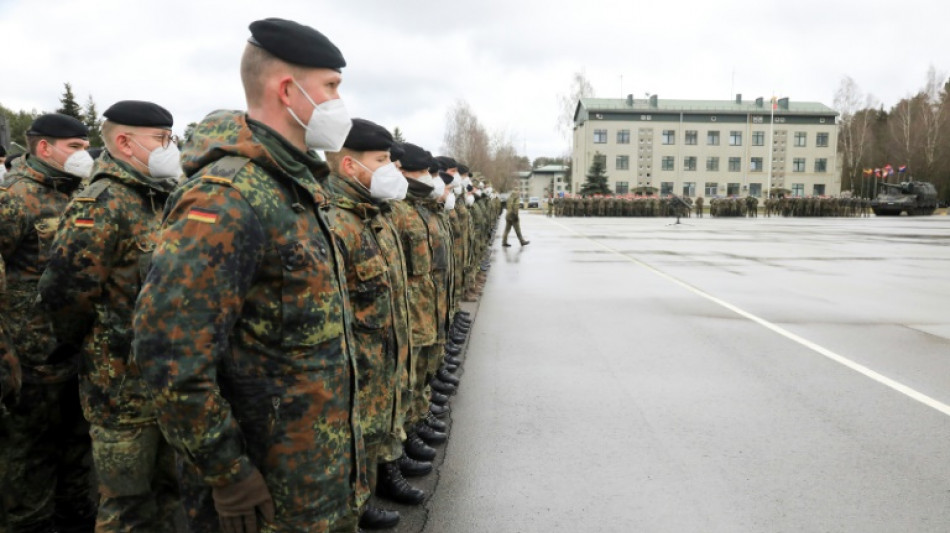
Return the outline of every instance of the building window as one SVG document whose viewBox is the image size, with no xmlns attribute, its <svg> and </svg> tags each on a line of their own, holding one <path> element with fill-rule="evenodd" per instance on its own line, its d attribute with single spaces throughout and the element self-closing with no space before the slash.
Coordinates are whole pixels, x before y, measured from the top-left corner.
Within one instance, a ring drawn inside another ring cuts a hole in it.
<svg viewBox="0 0 950 533">
<path fill-rule="evenodd" d="M 694 156 L 688 156 L 684 158 L 684 171 L 695 171 L 697 164 L 697 158 Z"/>
<path fill-rule="evenodd" d="M 616 170 L 629 170 L 629 156 L 625 155 L 618 155 L 615 162 L 616 164 Z"/>
<path fill-rule="evenodd" d="M 563 177 L 559 175 L 558 177 L 557 175 L 556 182 L 558 183 L 562 183 L 562 181 Z"/>
<path fill-rule="evenodd" d="M 816 147 L 828 147 L 829 139 L 829 133 L 816 133 Z"/>
<path fill-rule="evenodd" d="M 793 183 L 791 188 L 792 196 L 800 197 L 804 196 L 804 183 Z"/>
<path fill-rule="evenodd" d="M 728 163 L 729 165 L 728 170 L 731 172 L 741 172 L 741 157 L 730 157 Z"/>
<path fill-rule="evenodd" d="M 815 158 L 814 173 L 823 173 L 827 172 L 827 158 Z"/>
<path fill-rule="evenodd" d="M 685 133 L 685 145 L 698 145 L 698 132 L 695 130 L 687 130 Z"/>
<path fill-rule="evenodd" d="M 814 184 L 813 187 L 813 193 L 812 191 L 813 196 L 824 196 L 825 194 L 825 185 L 823 184 Z"/>
<path fill-rule="evenodd" d="M 762 184 L 758 183 L 751 183 L 749 186 L 749 195 L 758 198 L 762 197 Z"/>
<path fill-rule="evenodd" d="M 627 194 L 629 191 L 629 182 L 625 181 L 616 181 L 615 184 L 615 194 Z"/>
<path fill-rule="evenodd" d="M 718 146 L 720 143 L 720 135 L 719 131 L 708 131 L 707 134 L 707 145 L 714 145 Z"/>
<path fill-rule="evenodd" d="M 710 156 L 712 157 L 707 157 L 706 162 L 706 170 L 715 172 L 719 170 L 719 157 Z"/>
<path fill-rule="evenodd" d="M 661 182 L 660 193 L 662 195 L 669 195 L 673 194 L 673 182 Z"/>
<path fill-rule="evenodd" d="M 696 196 L 696 182 L 684 182 L 682 192 L 683 196 L 692 197 Z"/>
<path fill-rule="evenodd" d="M 674 156 L 663 156 L 661 163 L 661 170 L 668 171 L 673 171 L 675 166 L 674 160 Z"/>
<path fill-rule="evenodd" d="M 622 129 L 617 131 L 617 144 L 630 144 L 630 129 Z"/>
<path fill-rule="evenodd" d="M 752 146 L 764 146 L 765 136 L 765 131 L 753 131 L 752 134 Z"/>
<path fill-rule="evenodd" d="M 718 186 L 718 182 L 705 182 L 705 197 L 712 197 L 717 195 Z"/>
<path fill-rule="evenodd" d="M 794 132 L 794 146 L 799 147 L 803 147 L 807 146 L 807 132 Z"/>
<path fill-rule="evenodd" d="M 729 144 L 731 146 L 742 146 L 742 135 L 741 131 L 730 131 L 730 135 Z"/>
<path fill-rule="evenodd" d="M 596 144 L 603 144 L 607 143 L 607 129 L 595 129 L 594 132 L 593 142 Z"/>
<path fill-rule="evenodd" d="M 806 162 L 805 158 L 793 158 L 793 172 L 805 172 L 805 166 Z"/>
<path fill-rule="evenodd" d="M 662 144 L 667 145 L 671 145 L 675 144 L 675 130 L 662 130 Z"/>
<path fill-rule="evenodd" d="M 763 169 L 763 157 L 752 157 L 750 160 L 750 172 L 761 172 Z"/>
<path fill-rule="evenodd" d="M 738 183 L 727 183 L 727 196 L 739 196 L 740 184 Z"/>
</svg>

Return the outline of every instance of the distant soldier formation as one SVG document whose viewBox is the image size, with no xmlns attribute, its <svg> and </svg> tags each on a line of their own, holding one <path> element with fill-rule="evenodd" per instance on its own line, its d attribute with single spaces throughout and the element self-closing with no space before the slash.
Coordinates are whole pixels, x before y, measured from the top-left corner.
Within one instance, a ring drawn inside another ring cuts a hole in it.
<svg viewBox="0 0 950 533">
<path fill-rule="evenodd" d="M 436 157 L 418 145 L 396 142 L 386 127 L 348 115 L 338 92 L 344 60 L 340 50 L 321 32 L 289 20 L 267 19 L 252 23 L 240 66 L 248 109 L 207 114 L 179 150 L 171 113 L 154 102 L 120 100 L 103 113 L 104 152 L 90 150 L 86 125 L 61 113 L 38 116 L 26 134 L 27 153 L 3 162 L 8 170 L 0 187 L 0 507 L 1 533 L 172 532 L 348 532 L 395 527 L 399 513 L 369 504 L 369 496 L 419 506 L 427 496 L 406 479 L 432 473 L 437 446 L 447 441 L 449 401 L 459 386 L 463 352 L 474 319 L 461 305 L 478 299 L 487 280 L 489 250 L 503 206 L 491 186 L 451 156 Z"/>
<path fill-rule="evenodd" d="M 564 195 L 550 200 L 553 215 L 559 217 L 689 217 L 694 211 L 697 217 L 703 217 L 708 204 L 708 215 L 715 217 L 758 217 L 761 210 L 763 216 L 802 217 L 870 217 L 870 199 L 851 197 L 775 197 L 764 200 L 760 208 L 760 198 L 754 196 L 705 199 L 701 196 L 692 201 L 689 197 L 645 195 L 600 195 L 584 196 Z"/>
</svg>

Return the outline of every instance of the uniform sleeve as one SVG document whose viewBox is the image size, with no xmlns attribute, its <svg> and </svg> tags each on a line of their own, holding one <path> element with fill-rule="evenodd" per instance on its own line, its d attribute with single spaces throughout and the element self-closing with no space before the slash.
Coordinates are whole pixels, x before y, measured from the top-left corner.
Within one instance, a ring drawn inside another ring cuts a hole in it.
<svg viewBox="0 0 950 533">
<path fill-rule="evenodd" d="M 10 342 L 3 329 L 2 324 L 0 324 L 0 413 L 4 412 L 2 407 L 18 394 L 22 383 L 21 367 Z M 5 266 L 2 258 L 0 258 L 0 295 L 1 297 L 6 288 L 5 277 Z"/>
<path fill-rule="evenodd" d="M 23 201 L 9 191 L 0 191 L 0 256 L 9 261 L 28 231 L 30 222 Z"/>
<path fill-rule="evenodd" d="M 49 262 L 40 280 L 38 288 L 43 307 L 53 318 L 54 330 L 59 341 L 78 347 L 94 321 L 95 312 L 94 305 L 101 296 L 103 285 L 108 278 L 112 267 L 110 258 L 114 256 L 118 234 L 117 222 L 104 204 L 74 201 L 67 207 L 51 248 Z"/>
<path fill-rule="evenodd" d="M 135 312 L 133 355 L 156 402 L 159 423 L 168 440 L 198 468 L 206 482 L 214 486 L 224 485 L 246 478 L 254 467 L 244 452 L 242 435 L 228 403 L 221 395 L 217 379 L 219 362 L 228 355 L 229 337 L 265 251 L 265 234 L 254 213 L 235 189 L 225 186 L 201 183 L 183 192 L 168 211 Z"/>
</svg>

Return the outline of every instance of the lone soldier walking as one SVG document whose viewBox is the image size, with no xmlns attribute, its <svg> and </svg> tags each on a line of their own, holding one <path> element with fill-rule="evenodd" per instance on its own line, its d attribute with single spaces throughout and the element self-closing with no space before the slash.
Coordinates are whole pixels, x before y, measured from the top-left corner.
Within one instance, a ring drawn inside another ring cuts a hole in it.
<svg viewBox="0 0 950 533">
<path fill-rule="evenodd" d="M 503 239 L 502 246 L 507 247 L 511 247 L 508 243 L 508 235 L 513 226 L 522 247 L 528 245 L 530 241 L 525 240 L 522 235 L 519 218 L 520 198 L 518 191 L 513 191 L 510 195 L 507 201 L 506 214 L 506 226 L 503 235 Z"/>
</svg>

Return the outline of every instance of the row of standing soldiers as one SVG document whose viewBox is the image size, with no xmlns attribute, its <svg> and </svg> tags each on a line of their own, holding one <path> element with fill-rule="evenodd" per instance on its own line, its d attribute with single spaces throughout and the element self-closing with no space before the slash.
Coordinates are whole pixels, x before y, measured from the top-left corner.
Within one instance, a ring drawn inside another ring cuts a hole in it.
<svg viewBox="0 0 950 533">
<path fill-rule="evenodd" d="M 270 18 L 253 23 L 241 70 L 250 111 L 215 111 L 200 122 L 179 153 L 169 112 L 153 102 L 119 101 L 103 114 L 104 153 L 92 159 L 83 123 L 56 113 L 37 117 L 27 134 L 28 154 L 15 160 L 0 189 L 0 526 L 0 532 L 178 531 L 183 516 L 190 531 L 344 531 L 395 526 L 399 514 L 368 505 L 370 493 L 406 504 L 420 504 L 426 496 L 404 478 L 429 474 L 437 445 L 446 441 L 449 396 L 457 390 L 463 345 L 474 320 L 460 305 L 477 298 L 486 279 L 488 251 L 501 207 L 490 186 L 473 183 L 470 170 L 449 157 L 435 157 L 417 145 L 396 143 L 383 127 L 339 112 L 337 88 L 344 63 L 341 53 L 320 31 L 291 21 Z"/>
<path fill-rule="evenodd" d="M 549 210 L 554 216 L 563 217 L 657 217 L 688 216 L 689 208 L 680 199 L 673 197 L 641 196 L 597 196 L 577 197 L 568 196 L 554 198 L 550 200 L 553 210 Z"/>
<path fill-rule="evenodd" d="M 694 202 L 687 197 L 638 196 L 619 196 L 560 197 L 551 199 L 549 215 L 569 217 L 658 217 L 689 216 L 694 209 L 697 216 L 702 217 L 704 213 L 704 197 L 697 197 Z M 870 199 L 843 197 L 774 197 L 763 201 L 765 216 L 804 217 L 867 217 L 870 213 Z M 709 200 L 708 210 L 711 217 L 757 217 L 759 213 L 759 199 L 752 196 L 745 197 L 715 198 Z"/>
</svg>

